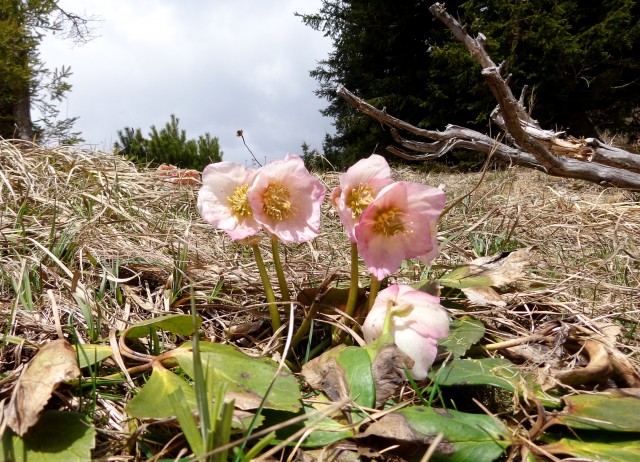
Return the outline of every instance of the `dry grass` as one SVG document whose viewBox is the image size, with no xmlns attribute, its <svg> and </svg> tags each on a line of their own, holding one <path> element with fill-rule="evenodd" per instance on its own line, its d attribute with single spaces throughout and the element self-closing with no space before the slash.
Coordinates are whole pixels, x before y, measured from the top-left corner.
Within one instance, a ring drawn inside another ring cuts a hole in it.
<svg viewBox="0 0 640 462">
<path fill-rule="evenodd" d="M 205 335 L 222 341 L 227 338 L 231 327 L 266 318 L 257 270 L 251 254 L 202 222 L 196 210 L 197 187 L 177 186 L 164 182 L 154 170 L 142 170 L 117 156 L 68 148 L 44 149 L 33 145 L 0 141 L 0 326 L 6 338 L 0 357 L 0 399 L 5 397 L 21 365 L 28 359 L 27 345 L 54 339 L 62 333 L 74 332 L 81 341 L 89 342 L 90 329 L 79 307 L 78 297 L 103 321 L 97 334 L 107 339 L 110 331 L 161 313 L 186 311 L 188 284 L 195 286 L 199 312 L 203 316 Z M 395 178 L 445 186 L 450 203 L 462 197 L 441 222 L 442 253 L 434 268 L 437 273 L 480 255 L 529 246 L 536 246 L 533 270 L 511 295 L 506 308 L 467 307 L 487 323 L 491 335 L 505 339 L 530 334 L 552 318 L 594 329 L 604 320 L 624 327 L 617 346 L 636 363 L 640 363 L 640 335 L 635 331 L 640 315 L 640 204 L 638 194 L 602 188 L 577 181 L 568 182 L 519 168 L 489 172 L 482 182 L 480 174 L 421 174 L 415 170 L 403 169 L 394 172 Z M 335 214 L 327 207 L 321 236 L 311 244 L 288 247 L 284 266 L 295 288 L 318 284 L 331 270 L 348 268 L 349 247 Z M 104 422 L 98 454 L 112 454 L 126 429 L 122 404 L 101 398 L 102 416 L 111 416 Z M 262 349 L 269 334 L 266 328 L 244 340 L 247 347 Z M 396 279 L 416 281 L 425 268 L 408 264 Z M 329 189 L 337 184 L 337 173 L 320 176 Z M 27 341 L 23 344 L 6 342 L 13 337 Z M 264 253 L 269 261 L 270 249 L 265 242 Z M 471 195 L 465 195 L 481 182 Z"/>
</svg>

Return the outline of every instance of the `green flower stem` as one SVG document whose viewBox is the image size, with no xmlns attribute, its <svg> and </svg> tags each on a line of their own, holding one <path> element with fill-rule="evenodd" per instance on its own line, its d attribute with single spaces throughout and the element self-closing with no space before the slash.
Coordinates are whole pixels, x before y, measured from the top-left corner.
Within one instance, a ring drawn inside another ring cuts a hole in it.
<svg viewBox="0 0 640 462">
<path fill-rule="evenodd" d="M 356 243 L 351 243 L 351 258 L 350 281 L 350 285 L 347 302 L 345 310 L 347 317 L 353 317 L 356 309 L 359 289 L 359 257 Z"/>
<path fill-rule="evenodd" d="M 342 323 L 346 326 L 350 325 L 357 307 L 357 301 L 359 293 L 359 256 L 356 242 L 351 244 L 350 286 L 347 301 L 345 308 L 345 313 L 342 319 Z M 344 342 L 346 337 L 346 331 L 334 326 L 332 337 L 334 345 Z"/>
<path fill-rule="evenodd" d="M 271 241 L 273 258 L 277 276 L 282 296 L 282 301 L 286 303 L 290 301 L 290 295 L 288 289 L 287 284 L 279 254 L 279 239 L 275 236 L 271 236 Z"/>
<path fill-rule="evenodd" d="M 281 321 L 275 297 L 263 259 L 258 244 L 252 244 L 252 248 L 262 282 L 269 307 L 273 331 L 276 332 L 281 326 Z"/>
<path fill-rule="evenodd" d="M 391 300 L 389 300 L 383 326 L 382 334 L 381 336 L 389 335 L 390 334 L 391 326 L 391 322 L 393 314 L 393 308 L 394 302 Z"/>
<path fill-rule="evenodd" d="M 381 281 L 377 279 L 374 275 L 371 275 L 370 290 L 368 301 L 368 311 L 370 311 L 375 301 L 377 295 L 381 286 Z"/>
</svg>

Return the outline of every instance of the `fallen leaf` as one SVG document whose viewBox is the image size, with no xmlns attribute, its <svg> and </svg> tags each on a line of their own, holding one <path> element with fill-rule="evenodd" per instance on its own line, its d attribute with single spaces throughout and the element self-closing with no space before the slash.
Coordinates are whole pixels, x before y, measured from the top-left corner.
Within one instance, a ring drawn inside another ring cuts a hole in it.
<svg viewBox="0 0 640 462">
<path fill-rule="evenodd" d="M 322 296 L 320 304 L 320 311 L 329 314 L 334 314 L 336 310 L 344 312 L 346 308 L 349 290 L 349 288 L 339 288 L 331 287 Z M 318 288 L 305 288 L 298 293 L 297 300 L 299 303 L 307 307 L 311 306 L 316 298 L 318 292 Z M 359 288 L 356 305 L 356 313 L 360 312 L 364 306 L 367 299 L 365 288 Z"/>
<path fill-rule="evenodd" d="M 378 352 L 372 363 L 372 370 L 375 386 L 375 407 L 379 408 L 404 385 L 406 378 L 404 370 L 405 365 L 410 370 L 413 366 L 413 361 L 393 343 L 384 345 Z"/>
<path fill-rule="evenodd" d="M 567 385 L 573 386 L 582 385 L 590 383 L 605 383 L 612 373 L 613 369 L 607 349 L 604 344 L 599 341 L 588 339 L 577 342 L 581 345 L 580 351 L 584 351 L 589 360 L 588 364 L 584 367 L 578 367 L 559 370 L 551 369 L 551 372 L 555 379 Z"/>
<path fill-rule="evenodd" d="M 490 287 L 470 287 L 468 288 L 462 288 L 461 290 L 469 300 L 473 304 L 484 306 L 504 307 L 508 304 L 503 299 L 500 294 Z"/>
<path fill-rule="evenodd" d="M 534 246 L 516 250 L 511 252 L 501 252 L 491 256 L 478 258 L 469 263 L 470 272 L 468 277 L 485 277 L 491 280 L 491 286 L 496 287 L 502 287 L 512 283 L 526 275 L 524 269 L 531 265 L 531 256 Z"/>
<path fill-rule="evenodd" d="M 76 352 L 70 344 L 64 339 L 59 339 L 44 345 L 34 357 L 22 373 L 15 386 L 10 400 L 5 411 L 6 422 L 13 431 L 20 436 L 24 436 L 28 429 L 37 423 L 41 412 L 51 397 L 52 393 L 60 383 L 80 376 L 80 370 L 77 363 Z"/>
<path fill-rule="evenodd" d="M 321 390 L 333 401 L 341 401 L 349 397 L 349 391 L 343 367 L 338 364 L 337 357 L 346 346 L 341 345 L 310 361 L 303 366 L 301 371 L 302 375 L 311 388 Z"/>
<path fill-rule="evenodd" d="M 363 432 L 356 436 L 356 440 L 363 454 L 362 449 L 368 449 L 366 455 L 376 457 L 382 455 L 377 450 L 393 447 L 392 454 L 401 457 L 405 459 L 412 458 L 422 455 L 430 444 L 435 440 L 437 434 L 433 435 L 426 435 L 416 431 L 411 425 L 405 416 L 398 413 L 390 413 L 373 423 Z M 454 450 L 453 446 L 445 441 L 438 443 L 438 451 L 440 454 L 449 455 L 453 454 Z M 376 453 L 371 453 L 372 449 Z"/>
<path fill-rule="evenodd" d="M 531 256 L 534 246 L 509 252 L 501 252 L 497 254 L 485 257 L 478 258 L 442 276 L 439 280 L 443 286 L 460 289 L 496 287 L 501 287 L 509 285 L 526 275 L 524 270 L 531 265 Z"/>
<path fill-rule="evenodd" d="M 640 373 L 633 363 L 627 356 L 617 349 L 616 344 L 618 336 L 622 333 L 622 329 L 619 325 L 607 323 L 596 323 L 596 325 L 602 333 L 604 338 L 602 339 L 609 354 L 609 358 L 613 367 L 612 376 L 616 383 L 620 387 L 640 387 Z"/>
</svg>

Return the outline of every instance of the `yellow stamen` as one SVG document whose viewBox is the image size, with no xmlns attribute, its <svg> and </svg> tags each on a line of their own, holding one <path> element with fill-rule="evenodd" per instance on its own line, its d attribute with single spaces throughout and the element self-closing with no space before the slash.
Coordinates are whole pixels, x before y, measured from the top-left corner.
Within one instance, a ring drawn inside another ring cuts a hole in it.
<svg viewBox="0 0 640 462">
<path fill-rule="evenodd" d="M 290 193 L 288 188 L 281 183 L 271 183 L 266 189 L 263 195 L 263 209 L 265 214 L 276 221 L 282 221 L 288 218 L 292 211 L 292 204 L 290 200 Z"/>
<path fill-rule="evenodd" d="M 252 213 L 247 197 L 247 192 L 249 188 L 249 185 L 241 185 L 236 188 L 233 193 L 228 199 L 231 205 L 231 209 L 236 216 L 240 218 L 251 217 Z"/>
<path fill-rule="evenodd" d="M 375 192 L 369 185 L 362 183 L 356 188 L 354 188 L 349 191 L 346 197 L 346 205 L 351 209 L 353 219 L 358 218 L 367 207 L 367 206 L 371 204 L 375 198 Z"/>
<path fill-rule="evenodd" d="M 374 230 L 378 233 L 382 234 L 386 237 L 392 236 L 398 233 L 406 232 L 405 224 L 403 220 L 404 215 L 406 215 L 403 211 L 397 208 L 393 208 L 388 210 L 380 211 L 375 218 Z"/>
</svg>

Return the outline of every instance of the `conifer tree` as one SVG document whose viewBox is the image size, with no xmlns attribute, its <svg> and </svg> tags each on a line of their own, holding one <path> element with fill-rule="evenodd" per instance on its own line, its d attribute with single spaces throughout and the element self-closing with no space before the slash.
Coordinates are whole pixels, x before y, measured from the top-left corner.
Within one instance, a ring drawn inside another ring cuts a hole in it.
<svg viewBox="0 0 640 462">
<path fill-rule="evenodd" d="M 153 124 L 146 139 L 142 134 L 141 129 L 128 127 L 118 131 L 118 140 L 114 145 L 115 150 L 129 159 L 141 164 L 150 165 L 170 164 L 182 168 L 201 170 L 209 163 L 218 162 L 222 160 L 223 153 L 220 149 L 218 137 L 212 137 L 208 132 L 195 139 L 188 139 L 185 131 L 179 127 L 179 118 L 172 114 L 163 128 L 157 129 Z"/>
<path fill-rule="evenodd" d="M 61 9 L 56 0 L 0 0 L 0 137 L 31 140 L 37 137 L 66 142 L 79 141 L 78 133 L 73 131 L 74 118 L 58 119 L 59 113 L 57 105 L 71 88 L 67 81 L 71 73 L 68 67 L 52 71 L 46 68 L 39 55 L 38 48 L 44 35 L 49 32 L 57 33 L 76 42 L 84 42 L 90 38 L 89 23 L 92 19 L 85 19 Z M 42 115 L 42 120 L 32 121 L 31 111 L 32 107 L 37 107 Z"/>
</svg>

